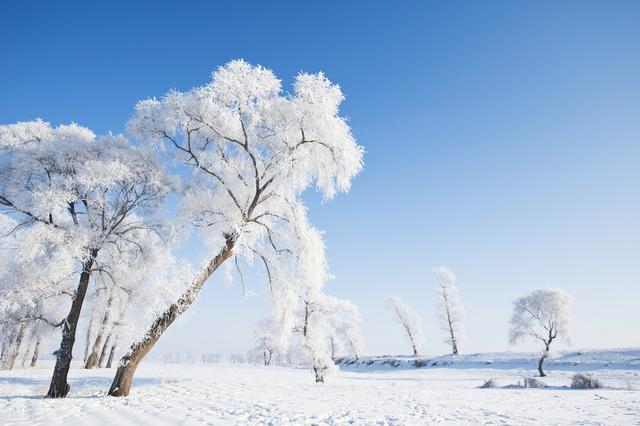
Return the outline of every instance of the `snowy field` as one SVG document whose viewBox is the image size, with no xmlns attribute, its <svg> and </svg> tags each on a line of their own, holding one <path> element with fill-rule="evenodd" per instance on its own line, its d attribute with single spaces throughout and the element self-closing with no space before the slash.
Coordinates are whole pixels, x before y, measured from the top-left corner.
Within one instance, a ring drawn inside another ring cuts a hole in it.
<svg viewBox="0 0 640 426">
<path fill-rule="evenodd" d="M 220 364 L 171 364 L 149 363 L 141 365 L 130 397 L 117 399 L 105 395 L 114 371 L 106 369 L 86 370 L 75 368 L 70 372 L 71 394 L 66 400 L 48 400 L 41 397 L 46 391 L 52 368 L 45 362 L 38 368 L 0 372 L 0 425 L 43 424 L 277 424 L 469 424 L 604 424 L 617 425 L 640 424 L 640 369 L 632 351 L 609 368 L 597 365 L 574 365 L 565 369 L 550 362 L 546 389 L 522 389 L 514 386 L 526 376 L 534 376 L 534 365 L 525 367 L 518 362 L 530 360 L 524 355 L 501 355 L 502 363 L 497 367 L 488 363 L 480 367 L 464 362 L 445 367 L 399 368 L 370 366 L 347 371 L 347 367 L 328 378 L 328 383 L 315 385 L 310 371 L 300 369 Z M 568 388 L 572 375 L 577 371 L 589 371 L 607 387 L 595 390 L 576 390 Z M 477 389 L 488 378 L 496 378 L 498 389 Z"/>
</svg>

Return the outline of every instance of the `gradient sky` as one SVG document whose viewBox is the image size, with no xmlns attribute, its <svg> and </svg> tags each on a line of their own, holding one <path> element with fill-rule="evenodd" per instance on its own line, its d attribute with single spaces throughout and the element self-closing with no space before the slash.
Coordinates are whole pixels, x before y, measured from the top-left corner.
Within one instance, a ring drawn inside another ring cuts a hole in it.
<svg viewBox="0 0 640 426">
<path fill-rule="evenodd" d="M 467 312 L 465 352 L 507 350 L 507 323 L 513 299 L 539 287 L 561 287 L 574 296 L 573 348 L 640 346 L 640 1 L 349 2 L 159 2 L 41 2 L 9 0 L 0 5 L 0 123 L 41 118 L 56 124 L 74 121 L 100 132 L 121 132 L 137 100 L 207 83 L 214 68 L 238 57 L 272 68 L 288 87 L 297 72 L 323 70 L 348 96 L 343 106 L 358 140 L 367 149 L 364 172 L 354 180 L 352 192 L 322 205 L 316 193 L 305 194 L 313 223 L 325 231 L 330 267 L 337 278 L 327 285 L 327 292 L 356 302 L 364 316 L 363 331 L 368 353 L 408 353 L 408 349 L 386 306 L 387 297 L 398 295 L 422 315 L 427 337 L 426 354 L 447 351 L 435 322 L 432 268 L 443 264 L 455 271 Z M 220 277 L 214 277 L 188 315 L 164 335 L 155 354 L 183 349 L 199 352 L 244 352 L 251 346 L 254 323 L 265 314 L 266 293 L 262 283 L 251 283 L 258 296 L 242 302 L 239 286 L 225 287 Z M 201 250 L 196 242 L 188 242 L 180 254 L 197 257 Z"/>
</svg>

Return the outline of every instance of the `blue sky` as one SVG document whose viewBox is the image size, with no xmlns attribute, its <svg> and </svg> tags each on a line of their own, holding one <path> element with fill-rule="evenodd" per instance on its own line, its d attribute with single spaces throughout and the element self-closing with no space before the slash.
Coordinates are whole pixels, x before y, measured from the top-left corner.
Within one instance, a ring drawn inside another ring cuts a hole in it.
<svg viewBox="0 0 640 426">
<path fill-rule="evenodd" d="M 355 179 L 352 192 L 323 205 L 314 193 L 306 194 L 313 222 L 325 231 L 331 268 L 336 277 L 327 287 L 330 293 L 353 300 L 364 315 L 363 331 L 369 353 L 401 353 L 409 351 L 385 306 L 388 296 L 399 295 L 423 316 L 427 335 L 426 353 L 446 352 L 435 324 L 432 267 L 445 264 L 457 274 L 468 318 L 465 352 L 507 350 L 507 323 L 513 299 L 537 287 L 561 287 L 574 295 L 574 347 L 640 346 L 640 315 L 640 101 L 640 3 L 632 1 L 494 2 L 159 2 L 54 2 L 8 1 L 0 5 L 0 123 L 40 118 L 56 123 L 75 121 L 100 132 L 121 131 L 137 100 L 206 83 L 212 70 L 237 57 L 272 68 L 287 86 L 298 71 L 324 71 L 347 95 L 343 108 L 360 143 L 366 147 L 365 171 Z M 197 352 L 244 352 L 251 344 L 254 323 L 264 314 L 265 297 L 241 301 L 238 287 L 227 288 L 215 277 L 189 315 L 163 338 L 157 353 L 182 346 Z M 190 254 L 198 251 L 196 243 L 184 248 Z M 264 296 L 264 289 L 257 283 L 254 289 Z"/>
</svg>

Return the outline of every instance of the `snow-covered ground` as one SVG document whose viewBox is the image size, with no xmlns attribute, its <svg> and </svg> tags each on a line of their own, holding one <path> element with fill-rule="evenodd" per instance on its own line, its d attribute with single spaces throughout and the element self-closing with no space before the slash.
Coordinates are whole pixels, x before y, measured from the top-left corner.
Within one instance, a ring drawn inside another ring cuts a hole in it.
<svg viewBox="0 0 640 426">
<path fill-rule="evenodd" d="M 290 368 L 216 364 L 171 364 L 149 363 L 141 365 L 131 395 L 126 398 L 112 398 L 104 395 L 115 370 L 87 370 L 75 368 L 70 372 L 71 394 L 66 400 L 43 399 L 51 372 L 51 363 L 44 362 L 39 368 L 0 371 L 0 425 L 27 424 L 253 424 L 427 424 L 441 422 L 452 424 L 640 424 L 640 367 L 632 350 L 610 355 L 611 368 L 583 362 L 595 356 L 582 356 L 583 363 L 563 368 L 550 364 L 549 376 L 542 380 L 551 387 L 544 389 L 523 389 L 512 387 L 526 376 L 533 377 L 535 364 L 528 364 L 532 357 L 521 354 L 480 354 L 466 357 L 492 358 L 495 364 L 454 363 L 446 367 L 398 368 L 359 367 L 356 371 L 343 370 L 329 377 L 326 384 L 315 385 L 311 371 Z M 607 388 L 594 390 L 576 390 L 567 388 L 576 370 L 592 372 Z M 498 389 L 477 389 L 488 378 L 496 378 Z"/>
</svg>

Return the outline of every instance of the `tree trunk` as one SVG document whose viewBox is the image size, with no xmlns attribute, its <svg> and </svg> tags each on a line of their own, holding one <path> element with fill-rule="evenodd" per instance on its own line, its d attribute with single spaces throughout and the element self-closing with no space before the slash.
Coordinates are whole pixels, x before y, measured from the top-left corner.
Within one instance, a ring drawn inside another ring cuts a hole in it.
<svg viewBox="0 0 640 426">
<path fill-rule="evenodd" d="M 109 321 L 110 308 L 113 300 L 113 296 L 110 296 L 107 301 L 105 311 L 101 322 L 99 331 L 93 346 L 91 353 L 87 359 L 85 363 L 85 369 L 91 369 L 97 367 L 99 364 L 99 352 L 101 348 L 104 334 L 107 325 Z"/>
<path fill-rule="evenodd" d="M 29 354 L 31 351 L 31 342 L 29 341 L 26 346 L 23 355 L 21 364 L 21 368 L 25 368 Z"/>
<path fill-rule="evenodd" d="M 35 367 L 37 363 L 39 355 L 39 349 L 41 341 L 40 335 L 37 339 L 34 349 L 33 354 L 30 365 L 30 367 Z"/>
<path fill-rule="evenodd" d="M 314 364 L 313 368 L 315 376 L 315 382 L 318 383 L 324 383 L 324 370 L 326 369 L 316 364 Z"/>
<path fill-rule="evenodd" d="M 451 340 L 452 347 L 452 351 L 453 355 L 457 355 L 458 354 L 458 350 L 457 343 L 455 335 L 451 321 L 449 319 L 449 328 Z M 447 313 L 449 315 L 448 310 Z"/>
<path fill-rule="evenodd" d="M 102 333 L 100 332 L 96 338 L 94 343 L 90 354 L 85 363 L 84 369 L 91 369 L 97 367 L 98 357 L 99 357 L 98 352 L 102 343 Z"/>
<path fill-rule="evenodd" d="M 545 343 L 545 349 L 538 363 L 538 371 L 540 375 L 540 377 L 545 377 L 546 375 L 543 370 L 543 366 L 544 360 L 548 357 L 549 351 L 549 343 Z"/>
<path fill-rule="evenodd" d="M 97 367 L 102 368 L 104 364 L 106 353 L 109 346 L 108 346 L 110 342 L 111 338 L 111 334 L 109 334 L 106 339 L 101 351 L 98 362 L 97 363 Z"/>
<path fill-rule="evenodd" d="M 206 281 L 217 269 L 220 265 L 230 257 L 238 237 L 237 233 L 226 235 L 226 242 L 224 247 L 194 279 L 182 296 L 155 320 L 143 339 L 132 344 L 131 348 L 120 360 L 117 371 L 108 394 L 114 396 L 128 396 L 133 378 L 138 365 L 155 344 L 163 333 L 195 300 Z"/>
<path fill-rule="evenodd" d="M 87 330 L 85 342 L 85 346 L 83 362 L 86 364 L 89 354 L 89 350 L 91 338 L 91 332 L 93 320 L 93 316 L 91 316 Z"/>
<path fill-rule="evenodd" d="M 70 311 L 62 326 L 62 336 L 60 348 L 53 353 L 56 355 L 56 362 L 47 397 L 53 398 L 66 397 L 70 388 L 67 382 L 67 378 L 72 358 L 77 326 L 78 322 L 90 279 L 91 271 L 95 258 L 98 253 L 98 249 L 91 249 L 89 259 L 83 264 L 83 268 L 80 278 L 78 287 L 74 295 Z"/>
<path fill-rule="evenodd" d="M 113 344 L 111 347 L 110 353 L 106 364 L 105 368 L 111 368 L 112 366 L 112 362 L 116 351 L 117 345 L 117 341 L 118 337 L 116 334 L 116 337 L 114 339 Z"/>
<path fill-rule="evenodd" d="M 14 341 L 9 354 L 7 362 L 7 367 L 9 370 L 13 369 L 16 360 L 19 354 L 20 347 L 26 330 L 26 323 L 21 324 L 17 335 Z"/>
</svg>

